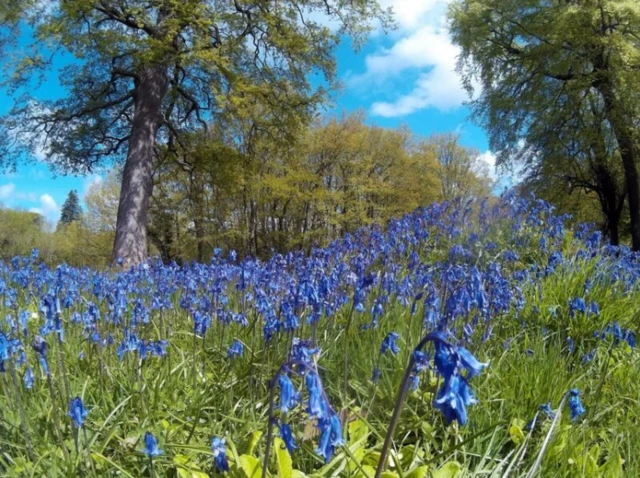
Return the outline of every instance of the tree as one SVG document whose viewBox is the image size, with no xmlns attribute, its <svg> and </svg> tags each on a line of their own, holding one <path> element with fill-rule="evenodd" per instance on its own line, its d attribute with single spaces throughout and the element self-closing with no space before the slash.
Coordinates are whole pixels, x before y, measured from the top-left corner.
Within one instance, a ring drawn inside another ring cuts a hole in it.
<svg viewBox="0 0 640 478">
<path fill-rule="evenodd" d="M 16 139 L 27 148 L 41 150 L 55 166 L 65 171 L 85 172 L 102 163 L 118 160 L 124 161 L 113 259 L 122 258 L 126 264 L 141 262 L 147 255 L 148 207 L 153 185 L 153 161 L 157 143 L 171 148 L 180 145 L 185 132 L 207 128 L 210 120 L 222 112 L 239 113 L 259 103 L 267 114 L 255 126 L 262 129 L 288 128 L 309 118 L 316 105 L 324 99 L 324 89 L 312 87 L 310 73 L 320 71 L 333 86 L 335 70 L 333 51 L 343 34 L 352 35 L 357 46 L 371 27 L 370 20 L 379 19 L 388 26 L 391 14 L 382 10 L 375 0 L 283 0 L 276 2 L 252 0 L 59 0 L 48 2 L 26 2 L 21 18 L 33 27 L 34 43 L 12 67 L 6 69 L 6 77 L 15 92 L 33 80 L 34 75 L 50 66 L 43 43 L 64 50 L 77 60 L 62 69 L 60 81 L 70 94 L 56 101 L 36 101 L 28 95 L 19 96 L 13 108 L 3 119 L 5 147 L 0 156 L 7 167 L 14 165 L 20 154 L 12 146 Z M 319 13 L 328 21 L 337 21 L 339 28 L 331 30 L 317 19 Z"/>
<path fill-rule="evenodd" d="M 458 197 L 476 196 L 481 197 L 490 195 L 493 183 L 489 176 L 486 165 L 482 161 L 477 150 L 466 148 L 459 143 L 459 135 L 451 133 L 433 135 L 425 142 L 420 147 L 430 149 L 434 152 L 439 164 L 437 174 L 440 180 L 442 200 L 451 200 Z"/>
<path fill-rule="evenodd" d="M 82 210 L 77 192 L 76 190 L 71 190 L 61 208 L 61 214 L 57 228 L 59 230 L 70 224 L 81 220 L 82 216 Z"/>
<path fill-rule="evenodd" d="M 482 88 L 472 105 L 475 116 L 488 128 L 492 150 L 498 151 L 498 161 L 504 163 L 518 159 L 526 162 L 536 155 L 540 144 L 537 134 L 544 124 L 560 125 L 570 117 L 567 112 L 576 113 L 591 97 L 596 99 L 616 143 L 624 176 L 630 214 L 633 250 L 640 250 L 640 183 L 637 166 L 638 156 L 637 117 L 640 110 L 640 4 L 631 1 L 603 0 L 534 2 L 530 0 L 457 0 L 449 7 L 453 41 L 461 47 L 460 68 L 467 88 L 472 92 L 475 83 Z"/>
</svg>

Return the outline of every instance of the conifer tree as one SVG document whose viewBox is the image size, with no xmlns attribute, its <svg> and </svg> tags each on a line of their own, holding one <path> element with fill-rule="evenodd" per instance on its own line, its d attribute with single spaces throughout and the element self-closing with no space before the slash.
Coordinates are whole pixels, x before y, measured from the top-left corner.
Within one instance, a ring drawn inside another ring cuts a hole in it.
<svg viewBox="0 0 640 478">
<path fill-rule="evenodd" d="M 76 190 L 71 190 L 62 206 L 60 219 L 58 223 L 58 230 L 72 223 L 80 220 L 82 216 L 82 210 L 77 192 Z"/>
</svg>

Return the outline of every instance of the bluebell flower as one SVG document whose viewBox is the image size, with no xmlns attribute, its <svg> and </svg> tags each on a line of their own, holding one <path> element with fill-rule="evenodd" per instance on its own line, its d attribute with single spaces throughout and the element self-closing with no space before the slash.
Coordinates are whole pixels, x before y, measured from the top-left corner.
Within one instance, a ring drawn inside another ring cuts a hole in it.
<svg viewBox="0 0 640 478">
<path fill-rule="evenodd" d="M 575 388 L 570 390 L 569 394 L 570 394 L 568 406 L 569 406 L 571 416 L 571 420 L 575 422 L 578 418 L 586 412 L 586 411 L 582 404 L 580 400 L 580 391 Z"/>
<path fill-rule="evenodd" d="M 47 375 L 49 375 L 49 368 L 47 360 L 47 355 L 48 345 L 44 339 L 38 335 L 34 337 L 31 343 L 31 347 L 33 348 L 37 355 L 40 364 L 43 371 Z"/>
<path fill-rule="evenodd" d="M 244 345 L 238 340 L 236 339 L 233 343 L 227 350 L 227 357 L 229 358 L 238 357 L 242 357 L 244 349 Z"/>
<path fill-rule="evenodd" d="M 289 424 L 285 422 L 281 422 L 279 425 L 280 435 L 289 453 L 289 454 L 293 454 L 294 451 L 297 447 L 291 428 Z"/>
<path fill-rule="evenodd" d="M 27 389 L 32 389 L 34 385 L 34 373 L 31 367 L 28 367 L 26 371 L 23 378 L 24 384 Z"/>
<path fill-rule="evenodd" d="M 478 361 L 468 350 L 463 347 L 457 347 L 456 350 L 459 356 L 461 364 L 468 372 L 468 377 L 471 378 L 479 375 L 486 366 L 487 368 L 487 363 L 483 363 Z"/>
<path fill-rule="evenodd" d="M 550 403 L 545 403 L 540 406 L 539 409 L 545 416 L 551 419 L 554 419 L 556 415 L 552 408 L 551 409 Z"/>
<path fill-rule="evenodd" d="M 74 397 L 70 402 L 68 415 L 71 417 L 75 426 L 79 428 L 83 426 L 86 418 L 88 414 L 88 412 L 84 406 L 82 399 L 79 397 Z"/>
<path fill-rule="evenodd" d="M 377 382 L 381 376 L 381 372 L 379 368 L 377 367 L 375 367 L 373 371 L 371 380 L 373 383 L 377 383 Z"/>
<path fill-rule="evenodd" d="M 400 351 L 400 349 L 396 342 L 399 339 L 400 335 L 395 332 L 390 332 L 384 339 L 381 345 L 380 352 L 381 355 L 385 353 L 389 349 L 393 355 L 397 355 Z"/>
<path fill-rule="evenodd" d="M 344 441 L 342 437 L 342 430 L 339 417 L 334 412 L 328 417 L 320 418 L 318 424 L 321 434 L 316 452 L 316 453 L 324 458 L 325 463 L 329 462 L 333 456 L 335 451 L 335 446 L 344 446 Z"/>
<path fill-rule="evenodd" d="M 308 372 L 305 377 L 305 382 L 308 394 L 309 395 L 308 412 L 312 417 L 321 418 L 326 415 L 326 406 L 322 392 L 320 383 L 316 374 L 312 372 Z"/>
<path fill-rule="evenodd" d="M 574 317 L 576 313 L 586 314 L 587 310 L 587 305 L 583 298 L 579 297 L 573 299 L 569 301 L 570 313 L 571 316 Z"/>
<path fill-rule="evenodd" d="M 158 448 L 158 444 L 157 439 L 152 433 L 146 432 L 144 436 L 144 453 L 150 458 L 164 454 L 162 450 Z"/>
<path fill-rule="evenodd" d="M 595 357 L 597 349 L 595 349 L 590 352 L 582 355 L 581 358 L 583 364 L 585 365 L 591 362 Z"/>
<path fill-rule="evenodd" d="M 567 337 L 567 341 L 568 351 L 570 354 L 574 352 L 575 347 L 575 343 L 573 339 L 571 337 Z"/>
<path fill-rule="evenodd" d="M 308 363 L 312 361 L 312 357 L 320 352 L 319 348 L 312 347 L 309 341 L 298 339 L 300 338 L 295 337 L 292 342 L 292 349 L 291 356 L 292 360 L 302 361 L 303 362 Z"/>
<path fill-rule="evenodd" d="M 439 409 L 443 414 L 447 423 L 448 424 L 455 420 L 463 426 L 467 423 L 467 416 L 466 407 L 461 390 L 461 386 L 462 380 L 460 376 L 456 374 L 452 374 L 447 378 L 438 393 L 434 403 L 435 408 Z"/>
<path fill-rule="evenodd" d="M 213 437 L 211 444 L 211 449 L 213 453 L 214 461 L 216 467 L 218 471 L 222 472 L 229 471 L 229 465 L 227 460 L 226 451 L 225 438 Z"/>
<path fill-rule="evenodd" d="M 295 390 L 293 383 L 290 379 L 287 374 L 281 374 L 278 379 L 278 381 L 280 388 L 280 408 L 282 413 L 288 413 L 288 411 L 295 407 L 298 402 L 299 402 L 300 398 L 299 394 Z"/>
</svg>

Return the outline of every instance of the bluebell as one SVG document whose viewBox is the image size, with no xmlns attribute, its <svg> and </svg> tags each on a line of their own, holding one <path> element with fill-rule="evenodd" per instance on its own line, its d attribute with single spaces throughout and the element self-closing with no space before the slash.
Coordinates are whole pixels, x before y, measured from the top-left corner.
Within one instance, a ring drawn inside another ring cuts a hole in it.
<svg viewBox="0 0 640 478">
<path fill-rule="evenodd" d="M 392 354 L 396 355 L 400 352 L 400 348 L 397 344 L 397 340 L 399 339 L 400 335 L 395 332 L 390 332 L 384 339 L 381 345 L 380 354 L 384 354 L 388 349 Z"/>
<path fill-rule="evenodd" d="M 300 398 L 298 393 L 295 390 L 293 383 L 290 379 L 287 374 L 281 374 L 278 379 L 278 383 L 280 387 L 280 408 L 282 413 L 288 413 L 291 409 L 295 407 L 298 402 Z"/>
<path fill-rule="evenodd" d="M 144 436 L 144 452 L 147 456 L 151 458 L 157 456 L 164 454 L 162 450 L 158 448 L 158 444 L 157 439 L 152 433 L 146 432 Z"/>
<path fill-rule="evenodd" d="M 79 428 L 83 426 L 88 413 L 80 397 L 74 397 L 70 402 L 68 415 L 72 418 L 74 425 Z"/>
<path fill-rule="evenodd" d="M 586 411 L 581 402 L 580 397 L 580 391 L 575 388 L 570 390 L 569 395 L 570 393 L 569 402 L 569 407 L 571 416 L 571 420 L 575 422 L 578 418 L 586 412 Z"/>
<path fill-rule="evenodd" d="M 292 430 L 289 424 L 285 422 L 281 422 L 279 426 L 280 435 L 289 453 L 292 454 L 297 447 L 294 436 L 293 435 Z"/>
<path fill-rule="evenodd" d="M 216 467 L 218 471 L 222 472 L 229 471 L 229 465 L 227 460 L 226 451 L 226 447 L 224 438 L 214 437 L 213 436 L 211 444 L 211 449 L 213 453 L 214 461 Z"/>
<path fill-rule="evenodd" d="M 227 357 L 229 358 L 238 357 L 242 357 L 244 349 L 244 345 L 238 340 L 236 339 L 233 343 L 227 350 Z"/>
</svg>

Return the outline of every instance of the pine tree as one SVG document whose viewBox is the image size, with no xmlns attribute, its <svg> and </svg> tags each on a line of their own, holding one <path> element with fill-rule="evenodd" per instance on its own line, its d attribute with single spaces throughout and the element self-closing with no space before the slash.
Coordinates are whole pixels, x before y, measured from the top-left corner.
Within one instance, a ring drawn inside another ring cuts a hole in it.
<svg viewBox="0 0 640 478">
<path fill-rule="evenodd" d="M 79 198 L 76 190 L 71 190 L 68 195 L 62 207 L 61 211 L 61 215 L 60 219 L 58 223 L 58 231 L 61 228 L 81 219 L 82 215 L 82 207 L 81 209 Z"/>
</svg>

